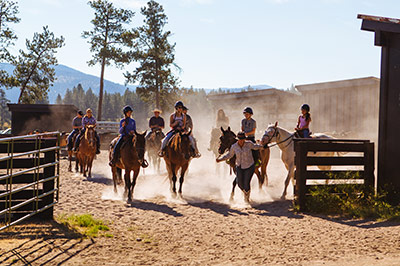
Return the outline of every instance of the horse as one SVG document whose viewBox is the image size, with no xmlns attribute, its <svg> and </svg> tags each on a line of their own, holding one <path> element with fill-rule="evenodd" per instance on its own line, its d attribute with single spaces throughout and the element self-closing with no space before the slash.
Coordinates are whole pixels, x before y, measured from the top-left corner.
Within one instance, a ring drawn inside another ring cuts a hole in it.
<svg viewBox="0 0 400 266">
<path fill-rule="evenodd" d="M 113 178 L 114 188 L 114 192 L 117 193 L 117 185 L 122 184 L 122 169 L 124 169 L 125 173 L 124 177 L 125 185 L 124 197 L 128 197 L 128 202 L 132 201 L 134 187 L 135 187 L 137 178 L 139 174 L 142 163 L 145 162 L 144 156 L 145 152 L 145 145 L 146 141 L 145 139 L 146 131 L 142 134 L 135 132 L 135 134 L 131 136 L 126 136 L 124 142 L 121 147 L 120 152 L 120 159 L 116 162 L 115 166 L 111 167 Z M 117 137 L 110 143 L 109 158 L 111 161 L 114 146 L 115 146 L 118 139 Z M 133 170 L 133 178 L 131 181 L 131 173 Z"/>
<path fill-rule="evenodd" d="M 290 180 L 292 180 L 292 184 L 294 184 L 295 158 L 294 142 L 293 139 L 295 137 L 295 133 L 291 133 L 287 130 L 278 126 L 278 121 L 273 125 L 269 125 L 267 128 L 263 137 L 263 142 L 269 144 L 267 143 L 275 142 L 281 151 L 281 158 L 288 172 L 287 176 L 285 180 L 285 187 L 281 199 L 286 199 L 287 190 Z M 312 135 L 313 138 L 328 139 L 334 139 L 333 137 L 325 134 L 320 133 L 316 133 Z M 317 152 L 319 153 L 313 154 L 313 156 L 333 156 L 335 152 Z M 330 170 L 332 166 L 317 166 L 321 170 Z M 338 153 L 339 156 L 342 155 Z"/>
<path fill-rule="evenodd" d="M 85 135 L 83 136 L 78 148 L 79 148 L 76 154 L 76 156 L 79 162 L 80 167 L 80 171 L 83 175 L 85 177 L 91 178 L 91 174 L 92 164 L 96 154 L 96 147 L 95 126 L 93 125 L 88 125 L 85 131 Z"/>
<path fill-rule="evenodd" d="M 157 171 L 157 173 L 160 173 L 160 162 L 161 160 L 159 156 L 159 152 L 161 148 L 161 142 L 164 137 L 164 135 L 161 130 L 155 130 L 150 133 L 150 135 L 147 140 L 147 149 L 148 155 L 150 162 L 154 167 Z"/>
<path fill-rule="evenodd" d="M 188 133 L 177 132 L 170 140 L 166 148 L 164 158 L 170 182 L 170 189 L 172 194 L 175 199 L 176 195 L 176 189 L 177 173 L 179 169 L 181 169 L 179 182 L 180 182 L 178 193 L 180 198 L 182 198 L 182 186 L 184 181 L 184 177 L 185 173 L 188 168 L 191 157 L 190 153 L 191 149 L 191 145 L 189 137 L 191 133 L 191 129 Z"/>
<path fill-rule="evenodd" d="M 68 171 L 71 172 L 72 170 L 72 162 L 73 156 L 75 153 L 75 171 L 78 172 L 79 168 L 78 170 L 79 161 L 76 155 L 76 154 L 72 149 L 68 149 L 68 158 L 69 164 Z M 80 132 L 74 136 L 73 137 L 71 143 L 72 141 L 72 147 L 76 140 L 76 138 L 80 133 Z"/>
<path fill-rule="evenodd" d="M 257 175 L 259 183 L 259 189 L 262 189 L 262 185 L 265 183 L 266 186 L 268 186 L 268 177 L 266 172 L 266 168 L 269 161 L 270 156 L 270 152 L 269 148 L 265 148 L 260 151 L 261 164 L 255 168 L 255 174 Z M 230 126 L 225 130 L 221 127 L 222 134 L 220 137 L 220 145 L 218 149 L 219 155 L 224 153 L 229 150 L 233 144 L 237 142 L 236 135 L 235 133 L 231 131 Z M 229 164 L 231 168 L 236 175 L 236 165 L 235 167 L 236 156 L 235 156 L 229 160 Z M 234 192 L 236 185 L 236 178 L 235 178 L 232 185 L 232 189 L 230 199 L 232 201 L 234 197 Z M 261 168 L 261 173 L 259 172 Z"/>
</svg>

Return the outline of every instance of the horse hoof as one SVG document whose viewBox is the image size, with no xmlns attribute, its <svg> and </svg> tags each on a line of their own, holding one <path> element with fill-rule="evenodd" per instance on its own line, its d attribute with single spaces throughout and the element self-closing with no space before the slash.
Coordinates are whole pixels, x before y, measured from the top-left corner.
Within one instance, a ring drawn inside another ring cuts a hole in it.
<svg viewBox="0 0 400 266">
<path fill-rule="evenodd" d="M 176 199 L 177 197 L 177 193 L 176 192 L 172 192 L 171 195 L 173 199 Z"/>
<path fill-rule="evenodd" d="M 286 196 L 284 195 L 282 195 L 280 199 L 282 200 L 286 200 Z"/>
</svg>

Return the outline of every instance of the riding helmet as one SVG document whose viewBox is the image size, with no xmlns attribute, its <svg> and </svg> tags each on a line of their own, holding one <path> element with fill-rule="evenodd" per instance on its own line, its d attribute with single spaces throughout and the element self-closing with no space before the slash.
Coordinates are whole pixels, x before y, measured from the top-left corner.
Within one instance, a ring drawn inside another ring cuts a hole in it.
<svg viewBox="0 0 400 266">
<path fill-rule="evenodd" d="M 133 112 L 133 110 L 131 106 L 128 105 L 123 108 L 123 113 L 125 114 L 129 111 Z"/>
<path fill-rule="evenodd" d="M 82 111 L 80 110 L 76 113 L 82 116 L 84 115 Z"/>
<path fill-rule="evenodd" d="M 307 104 L 303 104 L 301 107 L 301 109 L 303 109 L 307 111 L 308 113 L 310 110 L 310 106 Z"/>
<path fill-rule="evenodd" d="M 177 101 L 174 106 L 175 108 L 182 107 L 183 109 L 184 105 L 182 101 Z"/>
<path fill-rule="evenodd" d="M 243 111 L 243 113 L 246 113 L 253 114 L 253 112 L 252 108 L 248 107 L 246 107 Z"/>
</svg>

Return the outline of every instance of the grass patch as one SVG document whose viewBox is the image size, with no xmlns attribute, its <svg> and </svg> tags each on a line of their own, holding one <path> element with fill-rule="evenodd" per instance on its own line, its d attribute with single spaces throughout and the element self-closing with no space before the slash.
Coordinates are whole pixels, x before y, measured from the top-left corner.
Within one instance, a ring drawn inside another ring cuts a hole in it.
<svg viewBox="0 0 400 266">
<path fill-rule="evenodd" d="M 91 214 L 87 214 L 75 215 L 76 214 L 68 215 L 62 214 L 56 218 L 59 222 L 78 231 L 81 235 L 88 237 L 96 237 L 100 236 L 113 237 L 113 235 L 108 233 L 107 234 L 103 233 L 110 230 L 106 223 L 99 219 L 94 218 Z"/>
<path fill-rule="evenodd" d="M 400 221 L 400 206 L 394 206 L 388 203 L 386 200 L 387 193 L 382 193 L 375 195 L 373 188 L 368 188 L 362 185 L 354 185 L 345 184 L 341 185 L 323 185 L 315 186 L 310 190 L 306 200 L 306 210 L 312 213 L 315 213 L 329 215 L 335 215 L 352 218 L 370 218 L 378 220 L 391 220 Z M 358 174 L 349 172 L 344 176 L 331 176 L 332 179 L 358 179 L 360 178 Z M 298 211 L 298 206 L 294 206 Z"/>
</svg>

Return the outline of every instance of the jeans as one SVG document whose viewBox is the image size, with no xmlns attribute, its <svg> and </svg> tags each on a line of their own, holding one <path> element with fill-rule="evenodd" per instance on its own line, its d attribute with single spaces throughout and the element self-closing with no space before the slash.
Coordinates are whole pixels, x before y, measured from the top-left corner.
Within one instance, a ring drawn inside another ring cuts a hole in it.
<svg viewBox="0 0 400 266">
<path fill-rule="evenodd" d="M 173 131 L 168 132 L 166 136 L 163 140 L 162 143 L 161 150 L 164 150 L 170 139 L 174 134 L 176 132 L 172 130 Z"/>
<path fill-rule="evenodd" d="M 118 159 L 119 161 L 120 155 L 120 150 L 124 140 L 124 136 L 120 136 L 118 139 L 118 140 L 115 146 L 114 147 L 113 152 L 112 159 L 115 163 Z"/>
<path fill-rule="evenodd" d="M 310 132 L 308 128 L 300 130 L 299 129 L 299 133 L 300 137 L 305 138 L 310 138 Z"/>
<path fill-rule="evenodd" d="M 253 165 L 246 169 L 243 169 L 237 166 L 236 167 L 236 175 L 237 173 L 236 181 L 240 189 L 246 192 L 250 191 L 250 183 L 255 170 L 255 166 L 253 163 Z"/>
<path fill-rule="evenodd" d="M 79 129 L 73 129 L 69 135 L 67 140 L 67 144 L 68 150 L 71 150 L 73 147 L 73 137 L 77 134 L 79 134 Z"/>
</svg>

